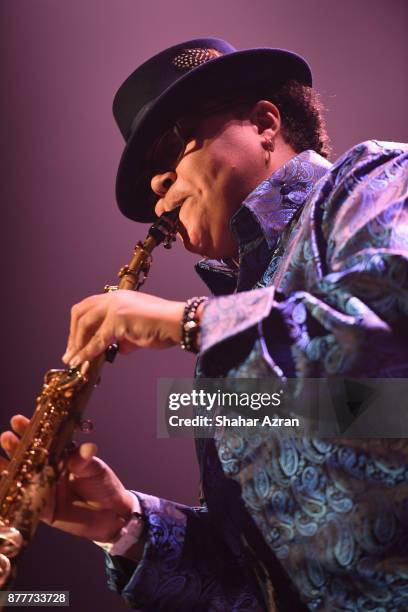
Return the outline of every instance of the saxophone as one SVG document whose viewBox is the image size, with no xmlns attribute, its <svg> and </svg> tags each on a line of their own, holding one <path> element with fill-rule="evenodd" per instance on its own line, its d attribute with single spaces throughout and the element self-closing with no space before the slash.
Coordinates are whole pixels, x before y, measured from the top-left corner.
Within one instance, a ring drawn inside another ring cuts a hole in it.
<svg viewBox="0 0 408 612">
<path fill-rule="evenodd" d="M 112 345 L 101 356 L 76 368 L 50 370 L 45 374 L 43 388 L 37 399 L 34 414 L 7 467 L 1 474 L 0 487 L 0 589 L 9 589 L 15 577 L 17 562 L 22 552 L 33 537 L 50 490 L 64 468 L 64 452 L 71 441 L 75 429 L 81 425 L 83 413 L 93 390 L 99 382 L 102 365 L 106 361 L 112 362 L 118 349 L 118 345 Z M 151 226 L 145 240 L 136 244 L 131 262 L 119 271 L 119 284 L 105 287 L 106 292 L 119 289 L 138 290 L 147 278 L 152 259 L 151 251 L 162 242 L 165 248 L 170 248 L 175 238 L 178 222 L 178 209 L 165 213 Z"/>
</svg>

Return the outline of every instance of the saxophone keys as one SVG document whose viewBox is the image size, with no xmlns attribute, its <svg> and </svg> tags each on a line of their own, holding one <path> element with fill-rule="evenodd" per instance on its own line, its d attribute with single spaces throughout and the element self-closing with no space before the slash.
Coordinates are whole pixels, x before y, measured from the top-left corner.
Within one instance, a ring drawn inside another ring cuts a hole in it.
<svg viewBox="0 0 408 612">
<path fill-rule="evenodd" d="M 129 265 L 125 265 L 121 267 L 118 273 L 118 277 L 121 278 L 122 278 L 128 274 L 130 269 L 129 270 Z M 118 287 L 116 287 L 114 290 L 118 289 Z"/>
<path fill-rule="evenodd" d="M 119 349 L 118 345 L 115 343 L 113 344 L 112 344 L 106 349 L 105 354 L 105 358 L 107 362 L 112 363 L 113 363 L 114 360 Z M 98 378 L 98 380 L 95 386 L 97 386 L 100 382 L 100 378 Z"/>
<path fill-rule="evenodd" d="M 80 423 L 79 427 L 81 432 L 84 433 L 90 433 L 93 429 L 93 423 L 92 421 L 88 419 L 83 419 L 85 420 L 81 420 Z"/>
<path fill-rule="evenodd" d="M 172 243 L 176 241 L 176 236 L 173 234 L 169 234 L 164 241 L 163 245 L 165 249 L 171 249 L 172 245 Z"/>
</svg>

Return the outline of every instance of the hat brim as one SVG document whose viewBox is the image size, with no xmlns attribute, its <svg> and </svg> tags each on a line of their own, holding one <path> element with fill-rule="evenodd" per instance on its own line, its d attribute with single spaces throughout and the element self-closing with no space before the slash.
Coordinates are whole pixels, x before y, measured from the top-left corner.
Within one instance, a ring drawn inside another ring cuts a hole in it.
<svg viewBox="0 0 408 612">
<path fill-rule="evenodd" d="M 292 79 L 308 86 L 312 86 L 312 76 L 309 66 L 303 58 L 286 50 L 268 48 L 243 50 L 224 55 L 203 64 L 183 75 L 135 117 L 128 140 L 120 161 L 116 183 L 116 199 L 121 212 L 130 219 L 141 222 L 152 222 L 157 218 L 153 209 L 158 198 L 152 191 L 146 165 L 146 155 L 156 139 L 177 120 L 192 109 L 199 103 L 234 91 L 247 90 L 261 84 L 275 86 Z"/>
</svg>

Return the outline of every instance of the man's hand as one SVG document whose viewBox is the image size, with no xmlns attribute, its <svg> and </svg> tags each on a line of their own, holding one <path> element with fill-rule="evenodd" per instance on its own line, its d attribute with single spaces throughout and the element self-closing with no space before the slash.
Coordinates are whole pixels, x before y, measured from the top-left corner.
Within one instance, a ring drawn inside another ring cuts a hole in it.
<svg viewBox="0 0 408 612">
<path fill-rule="evenodd" d="M 105 542 L 113 541 L 121 528 L 130 518 L 133 506 L 133 496 L 125 488 L 111 469 L 102 461 L 95 456 L 96 446 L 91 443 L 85 443 L 73 452 L 66 461 L 66 472 L 53 487 L 41 518 L 46 523 L 69 533 L 90 539 Z M 18 436 L 23 434 L 30 420 L 21 415 L 16 415 L 11 420 L 12 431 L 3 432 L 0 437 L 0 444 L 8 456 L 12 455 L 19 440 Z M 5 459 L 0 458 L 0 468 L 4 469 L 7 463 Z"/>
<path fill-rule="evenodd" d="M 63 356 L 63 361 L 73 367 L 92 359 L 103 353 L 110 344 L 118 343 L 120 352 L 126 354 L 140 347 L 163 348 L 176 345 L 180 340 L 180 326 L 185 303 L 166 300 L 138 292 L 122 290 L 112 292 L 93 296 L 85 299 L 72 308 L 70 330 L 66 352 Z"/>
</svg>

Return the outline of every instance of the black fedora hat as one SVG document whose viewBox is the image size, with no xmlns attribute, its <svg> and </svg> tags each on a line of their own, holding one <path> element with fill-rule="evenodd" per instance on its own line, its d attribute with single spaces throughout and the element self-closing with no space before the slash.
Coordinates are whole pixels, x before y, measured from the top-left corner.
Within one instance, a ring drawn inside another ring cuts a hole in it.
<svg viewBox="0 0 408 612">
<path fill-rule="evenodd" d="M 116 185 L 116 197 L 121 212 L 132 220 L 146 222 L 155 221 L 154 205 L 157 199 L 150 187 L 150 181 L 145 162 L 147 153 L 156 139 L 183 115 L 212 97 L 257 87 L 261 84 L 275 86 L 292 79 L 309 86 L 312 86 L 312 75 L 307 62 L 297 54 L 282 49 L 266 48 L 249 49 L 238 51 L 224 40 L 213 38 L 202 38 L 181 43 L 163 51 L 147 61 L 134 71 L 119 88 L 113 101 L 113 114 L 126 143 L 118 170 Z"/>
</svg>

